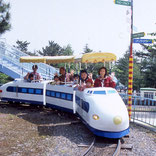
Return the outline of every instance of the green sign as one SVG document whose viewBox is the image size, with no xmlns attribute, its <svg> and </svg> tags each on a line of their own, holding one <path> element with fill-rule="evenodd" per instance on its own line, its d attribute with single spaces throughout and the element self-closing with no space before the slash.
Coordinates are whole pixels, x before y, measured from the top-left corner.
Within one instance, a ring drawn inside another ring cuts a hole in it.
<svg viewBox="0 0 156 156">
<path fill-rule="evenodd" d="M 138 38 L 146 36 L 145 35 L 145 33 L 143 32 L 139 32 L 141 33 L 136 33 L 131 36 L 134 38 Z"/>
<path fill-rule="evenodd" d="M 127 1 L 115 0 L 114 0 L 115 4 L 123 5 L 127 6 L 131 6 L 131 2 Z"/>
</svg>

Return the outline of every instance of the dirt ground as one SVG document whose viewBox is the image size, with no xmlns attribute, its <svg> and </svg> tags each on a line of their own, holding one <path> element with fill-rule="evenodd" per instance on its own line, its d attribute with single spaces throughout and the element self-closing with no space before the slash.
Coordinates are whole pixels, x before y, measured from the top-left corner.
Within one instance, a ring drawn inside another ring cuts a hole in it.
<svg viewBox="0 0 156 156">
<path fill-rule="evenodd" d="M 5 103 L 1 103 L 0 106 L 0 155 L 4 156 L 13 155 L 30 155 L 28 156 L 35 155 L 33 156 L 40 155 L 47 155 L 47 153 L 51 151 L 49 150 L 55 148 L 55 141 L 53 141 L 53 136 L 57 135 L 57 133 L 53 134 L 54 128 L 56 132 L 58 130 L 56 129 L 66 128 L 61 124 L 67 123 L 67 126 L 71 124 L 67 122 L 76 120 L 74 116 L 73 115 L 68 113 L 64 113 L 59 111 L 46 108 L 47 109 L 40 108 L 36 106 L 13 104 L 12 105 Z"/>
<path fill-rule="evenodd" d="M 0 156 L 62 156 L 79 156 L 85 148 L 79 148 L 78 145 L 85 143 L 90 144 L 94 137 L 92 133 L 72 114 L 50 109 L 51 108 L 43 108 L 36 106 L 32 106 L 20 104 L 12 104 L 4 103 L 0 102 Z M 155 156 L 156 151 L 155 147 L 156 143 L 156 134 L 144 129 L 139 127 L 139 128 L 132 124 L 131 127 L 130 138 L 128 139 L 129 143 L 134 145 L 133 150 L 131 151 L 126 151 L 126 155 L 135 156 L 139 156 L 143 154 L 148 156 Z M 71 122 L 77 122 L 72 124 Z"/>
</svg>

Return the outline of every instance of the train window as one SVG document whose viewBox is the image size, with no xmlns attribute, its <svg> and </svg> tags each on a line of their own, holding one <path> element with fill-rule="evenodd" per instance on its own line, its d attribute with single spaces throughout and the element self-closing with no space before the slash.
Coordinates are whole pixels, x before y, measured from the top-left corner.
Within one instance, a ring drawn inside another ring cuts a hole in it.
<svg viewBox="0 0 156 156">
<path fill-rule="evenodd" d="M 76 97 L 76 102 L 79 106 L 80 104 L 80 99 L 77 95 Z"/>
<path fill-rule="evenodd" d="M 54 97 L 55 97 L 55 92 L 53 91 L 51 91 L 51 96 Z"/>
<path fill-rule="evenodd" d="M 72 94 L 67 94 L 67 100 L 73 101 L 72 100 Z"/>
<path fill-rule="evenodd" d="M 27 88 L 21 88 L 21 92 L 23 93 L 27 93 Z"/>
<path fill-rule="evenodd" d="M 34 89 L 30 88 L 28 89 L 28 93 L 33 94 L 34 93 Z"/>
<path fill-rule="evenodd" d="M 94 94 L 102 94 L 106 95 L 106 91 L 102 90 L 104 91 L 94 91 L 93 95 Z"/>
<path fill-rule="evenodd" d="M 114 90 L 108 90 L 107 93 L 109 94 L 116 93 L 116 91 Z"/>
<path fill-rule="evenodd" d="M 41 95 L 42 94 L 42 90 L 40 89 L 35 89 L 35 94 L 40 94 Z"/>
<path fill-rule="evenodd" d="M 86 111 L 87 113 L 89 110 L 89 103 L 84 101 L 82 103 L 82 109 Z"/>
<path fill-rule="evenodd" d="M 9 92 L 16 92 L 16 87 L 9 86 L 9 88 L 8 86 L 6 90 Z"/>
<path fill-rule="evenodd" d="M 46 91 L 46 95 L 49 96 L 50 96 L 50 91 Z"/>
<path fill-rule="evenodd" d="M 59 98 L 60 98 L 60 95 L 62 95 L 58 92 L 56 92 L 56 97 Z"/>
<path fill-rule="evenodd" d="M 61 93 L 61 98 L 64 99 L 66 98 L 66 94 L 65 93 Z"/>
</svg>

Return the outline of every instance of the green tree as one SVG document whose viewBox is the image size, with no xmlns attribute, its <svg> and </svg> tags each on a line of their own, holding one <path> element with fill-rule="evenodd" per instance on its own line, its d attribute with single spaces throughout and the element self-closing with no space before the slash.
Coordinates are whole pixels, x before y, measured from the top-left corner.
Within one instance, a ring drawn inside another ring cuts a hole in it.
<svg viewBox="0 0 156 156">
<path fill-rule="evenodd" d="M 17 46 L 15 44 L 14 47 L 23 52 L 31 56 L 36 56 L 37 54 L 37 53 L 35 50 L 33 53 L 29 51 L 28 52 L 28 47 L 30 43 L 31 42 L 17 40 L 16 42 Z"/>
<path fill-rule="evenodd" d="M 92 50 L 88 47 L 88 44 L 86 44 L 84 48 L 84 53 L 89 53 L 94 51 Z"/>
<path fill-rule="evenodd" d="M 10 77 L 2 73 L 0 73 L 0 84 L 4 84 L 10 81 L 12 81 L 14 80 Z"/>
<path fill-rule="evenodd" d="M 45 56 L 58 56 L 63 55 L 64 49 L 59 45 L 53 41 L 49 41 L 49 45 L 44 48 L 42 48 L 42 51 L 38 51 L 39 54 Z"/>
<path fill-rule="evenodd" d="M 2 34 L 7 31 L 10 30 L 11 26 L 10 21 L 9 23 L 10 19 L 10 12 L 9 14 L 10 4 L 8 3 L 4 3 L 3 0 L 0 0 L 0 34 Z"/>
<path fill-rule="evenodd" d="M 73 55 L 74 51 L 72 49 L 71 45 L 69 43 L 67 46 L 63 48 L 64 50 L 63 55 L 68 56 Z"/>
<path fill-rule="evenodd" d="M 154 88 L 152 87 L 156 88 L 156 44 L 148 45 L 143 45 L 142 43 L 142 48 L 143 46 L 144 53 L 142 52 L 137 53 L 137 56 L 140 56 L 142 61 L 141 62 L 141 70 L 143 74 L 144 78 L 144 87 L 150 87 Z"/>
<path fill-rule="evenodd" d="M 128 87 L 128 83 L 129 69 L 129 53 L 130 55 L 129 51 L 126 51 L 123 57 L 121 58 L 117 61 L 113 70 L 115 71 L 117 79 L 124 85 Z M 141 86 L 142 87 L 144 86 L 143 81 L 144 83 L 143 78 L 143 76 L 141 71 L 141 67 L 140 58 L 138 60 L 138 57 L 136 55 L 136 51 L 133 51 L 133 90 L 139 90 Z"/>
<path fill-rule="evenodd" d="M 28 46 L 30 43 L 26 41 L 21 41 L 17 40 L 16 42 L 17 46 L 13 46 L 15 47 L 19 50 L 26 53 L 28 50 Z"/>
</svg>

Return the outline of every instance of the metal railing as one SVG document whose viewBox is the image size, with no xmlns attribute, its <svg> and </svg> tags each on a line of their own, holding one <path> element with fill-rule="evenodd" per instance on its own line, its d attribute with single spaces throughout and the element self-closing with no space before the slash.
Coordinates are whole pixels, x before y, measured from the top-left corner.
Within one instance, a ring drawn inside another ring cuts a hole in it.
<svg viewBox="0 0 156 156">
<path fill-rule="evenodd" d="M 9 45 L 4 42 L 0 41 L 0 64 L 3 66 L 7 65 L 7 67 L 13 70 L 15 69 L 13 68 L 19 69 L 18 74 L 21 76 L 19 77 L 23 77 L 26 72 L 30 72 L 32 71 L 32 67 L 33 63 L 20 63 L 19 60 L 21 56 L 26 56 L 28 55 L 20 51 L 16 48 Z M 48 79 L 52 79 L 54 74 L 56 71 L 57 70 L 53 67 L 43 63 L 35 63 L 37 64 L 39 68 L 38 67 L 38 72 L 40 73 L 43 78 Z"/>
<path fill-rule="evenodd" d="M 149 125 L 154 127 L 155 129 L 156 127 L 156 99 L 146 98 L 142 96 L 134 95 L 132 95 L 132 114 L 131 118 L 133 122 L 136 121 L 138 121 Z M 121 94 L 119 93 L 126 105 L 128 105 L 128 95 L 126 94 Z"/>
</svg>

